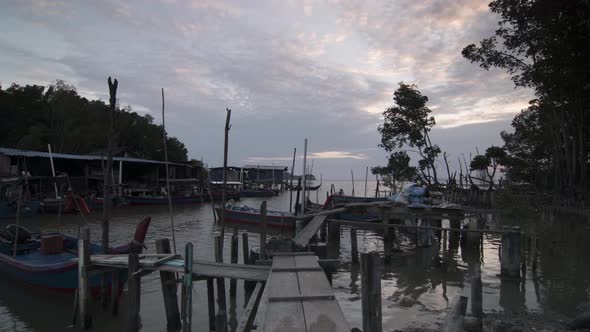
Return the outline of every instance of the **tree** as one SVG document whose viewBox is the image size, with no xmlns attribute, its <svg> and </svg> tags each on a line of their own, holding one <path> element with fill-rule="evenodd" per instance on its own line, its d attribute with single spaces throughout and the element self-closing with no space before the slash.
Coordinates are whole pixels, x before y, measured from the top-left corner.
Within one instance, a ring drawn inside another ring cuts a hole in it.
<svg viewBox="0 0 590 332">
<path fill-rule="evenodd" d="M 507 150 L 513 160 L 522 160 L 523 155 L 518 156 L 512 155 L 513 151 L 539 152 L 544 149 L 540 146 L 524 146 L 524 144 L 547 144 L 549 156 L 549 172 L 553 177 L 553 188 L 558 194 L 576 188 L 579 193 L 588 190 L 588 172 L 590 125 L 590 117 L 585 115 L 590 93 L 590 67 L 586 64 L 590 54 L 590 2 L 583 0 L 560 1 L 548 0 L 497 0 L 490 3 L 490 8 L 492 12 L 500 15 L 499 27 L 493 36 L 480 42 L 479 46 L 472 44 L 463 49 L 462 54 L 472 62 L 479 63 L 482 68 L 487 69 L 495 67 L 504 69 L 510 74 L 515 86 L 532 88 L 537 97 L 531 104 L 522 118 L 515 121 L 534 120 L 548 135 L 541 140 L 524 126 L 516 126 L 514 135 L 504 134 Z M 513 164 L 508 162 L 508 174 L 519 174 L 526 177 L 535 176 L 533 181 L 551 184 L 547 181 L 541 181 L 536 177 L 547 175 L 536 173 L 532 169 L 526 170 L 522 163 Z M 524 142 L 517 142 L 522 138 L 535 138 Z M 512 170 L 515 165 L 522 168 Z M 525 129 L 524 133 L 517 132 Z"/>
<path fill-rule="evenodd" d="M 384 117 L 384 123 L 377 128 L 382 137 L 380 146 L 390 153 L 397 149 L 407 146 L 413 148 L 417 148 L 417 152 L 422 158 L 419 162 L 419 169 L 423 180 L 430 185 L 433 184 L 438 185 L 438 178 L 435 163 L 437 157 L 441 151 L 438 146 L 432 144 L 429 136 L 429 132 L 435 124 L 435 118 L 430 116 L 431 110 L 425 105 L 428 101 L 428 97 L 421 94 L 416 85 L 410 85 L 400 82 L 399 87 L 394 93 L 394 98 L 395 105 L 389 108 L 383 113 Z"/>
<path fill-rule="evenodd" d="M 470 166 L 470 170 L 475 170 L 482 171 L 483 174 L 487 175 L 488 179 L 483 181 L 488 182 L 489 186 L 489 190 L 492 190 L 494 186 L 494 179 L 497 173 L 498 166 L 505 164 L 506 156 L 507 156 L 505 150 L 499 147 L 491 146 L 486 151 L 484 155 L 478 155 L 474 157 L 471 161 Z"/>
<path fill-rule="evenodd" d="M 371 170 L 373 175 L 379 175 L 383 179 L 384 185 L 395 190 L 398 181 L 411 181 L 415 179 L 417 175 L 417 171 L 415 167 L 409 166 L 410 158 L 405 151 L 399 151 L 391 154 L 388 160 L 387 166 L 383 167 L 382 166 L 374 167 Z"/>
<path fill-rule="evenodd" d="M 78 95 L 75 87 L 59 80 L 48 87 L 33 85 L 21 86 L 14 84 L 4 90 L 0 90 L 0 146 L 30 150 L 45 151 L 48 143 L 53 146 L 55 152 L 77 154 L 104 153 L 107 142 L 109 108 L 102 100 L 88 100 Z M 138 115 L 130 106 L 122 107 L 117 106 L 114 115 L 114 128 L 117 138 L 118 151 L 124 151 L 131 155 L 141 158 L 159 160 L 163 160 L 162 137 L 162 127 L 153 123 L 153 118 L 149 115 Z M 188 152 L 184 144 L 174 137 L 167 137 L 171 161 L 186 161 Z"/>
</svg>

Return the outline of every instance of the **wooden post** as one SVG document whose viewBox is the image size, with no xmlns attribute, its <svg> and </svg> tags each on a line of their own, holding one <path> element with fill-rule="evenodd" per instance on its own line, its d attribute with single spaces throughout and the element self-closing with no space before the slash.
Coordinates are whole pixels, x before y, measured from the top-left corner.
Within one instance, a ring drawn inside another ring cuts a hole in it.
<svg viewBox="0 0 590 332">
<path fill-rule="evenodd" d="M 262 232 L 260 235 L 260 255 L 262 260 L 266 260 L 266 252 L 265 248 L 266 244 L 267 220 L 266 221 L 267 206 L 267 202 L 263 201 L 260 207 L 260 215 L 262 227 Z"/>
<path fill-rule="evenodd" d="M 334 241 L 339 241 L 340 237 L 340 225 L 337 221 L 331 220 L 328 223 L 328 240 L 329 242 Z"/>
<path fill-rule="evenodd" d="M 79 271 L 78 306 L 79 316 L 79 320 L 85 330 L 86 329 L 91 327 L 91 317 L 88 306 L 89 304 L 89 277 L 88 270 L 90 263 L 90 228 L 85 228 L 82 232 L 81 237 L 78 243 L 78 251 L 79 261 L 78 265 Z"/>
<path fill-rule="evenodd" d="M 521 243 L 520 226 L 506 227 L 506 226 L 502 228 L 506 232 L 502 236 L 501 265 L 501 276 L 503 277 L 520 278 L 521 250 L 520 246 Z"/>
<path fill-rule="evenodd" d="M 226 109 L 226 113 L 227 111 L 224 133 L 224 154 L 223 175 L 222 179 L 223 183 L 222 190 L 222 196 L 220 214 L 220 219 L 222 226 L 221 232 L 221 236 L 224 237 L 225 231 L 225 211 L 226 197 L 227 175 L 227 168 L 229 132 L 230 128 L 231 109 Z M 223 252 L 223 240 L 220 245 Z"/>
<path fill-rule="evenodd" d="M 238 232 L 237 228 L 234 228 L 231 240 L 231 256 L 230 260 L 231 264 L 237 264 L 238 262 Z M 231 279 L 230 282 L 230 298 L 235 298 L 236 295 L 237 281 L 236 279 Z"/>
<path fill-rule="evenodd" d="M 355 227 L 350 229 L 351 243 L 351 254 L 352 262 L 353 264 L 357 264 L 359 263 L 358 250 L 357 235 Z"/>
<path fill-rule="evenodd" d="M 245 231 L 242 235 L 242 240 L 243 260 L 243 264 L 250 264 L 249 259 L 249 250 L 248 233 L 246 232 Z"/>
<path fill-rule="evenodd" d="M 447 269 L 450 256 L 448 253 L 447 246 L 447 240 L 448 236 L 446 230 L 443 230 L 442 239 L 442 268 L 445 273 Z"/>
<path fill-rule="evenodd" d="M 300 198 L 301 180 L 302 179 L 298 179 L 298 182 L 296 196 L 294 212 L 295 215 L 297 215 L 304 212 L 301 212 L 301 208 L 299 202 Z"/>
<path fill-rule="evenodd" d="M 214 278 L 207 278 L 207 288 L 208 310 L 209 331 L 215 331 L 216 327 L 215 320 L 215 309 L 214 286 Z"/>
<path fill-rule="evenodd" d="M 162 101 L 162 119 L 163 139 L 163 143 L 165 162 L 166 187 L 166 191 L 169 211 L 171 234 L 173 247 L 173 252 L 176 253 L 176 248 L 174 220 L 173 212 L 172 199 L 172 194 L 170 185 L 169 174 L 169 169 L 167 147 L 167 135 L 165 127 L 165 105 L 164 90 L 162 87 L 161 91 Z"/>
<path fill-rule="evenodd" d="M 134 274 L 139 270 L 139 256 L 137 252 L 131 251 L 128 255 L 128 294 L 129 300 L 128 309 L 129 307 L 128 316 L 127 331 L 132 332 L 139 331 L 139 327 L 140 285 L 140 278 Z"/>
<path fill-rule="evenodd" d="M 226 302 L 225 279 L 223 278 L 216 278 L 217 287 L 218 307 L 218 311 L 216 317 L 216 331 L 221 332 L 227 331 L 227 307 Z M 215 244 L 215 260 L 219 263 L 223 262 L 222 255 L 223 257 L 223 236 L 216 236 L 214 244 Z"/>
<path fill-rule="evenodd" d="M 536 236 L 533 238 L 533 242 L 532 246 L 533 250 L 532 259 L 532 263 L 531 265 L 532 271 L 536 271 L 537 269 L 538 255 L 539 245 L 539 241 L 537 237 Z"/>
<path fill-rule="evenodd" d="M 293 159 L 291 171 L 291 175 L 289 189 L 290 194 L 289 213 L 293 212 L 292 211 L 293 195 L 293 180 L 295 163 L 296 153 L 296 148 L 294 148 Z"/>
<path fill-rule="evenodd" d="M 183 332 L 190 332 L 192 325 L 192 287 L 193 277 L 193 243 L 187 243 L 185 247 L 184 268 L 184 274 L 182 278 L 182 282 L 183 292 L 184 297 L 182 300 L 182 324 Z"/>
<path fill-rule="evenodd" d="M 120 290 L 119 287 L 120 283 L 119 278 L 119 272 L 117 271 L 113 271 L 115 272 L 111 272 L 111 312 L 114 316 L 118 315 L 118 303 Z"/>
<path fill-rule="evenodd" d="M 464 296 L 460 296 L 454 300 L 450 310 L 448 313 L 446 318 L 441 329 L 441 331 L 447 332 L 464 331 L 464 317 L 466 313 L 468 298 Z"/>
<path fill-rule="evenodd" d="M 182 327 L 178 305 L 177 286 L 175 278 L 175 274 L 171 272 L 161 271 L 160 276 L 167 321 L 167 326 L 169 330 L 179 329 Z M 156 250 L 158 254 L 171 254 L 170 243 L 168 239 L 158 239 L 156 242 Z"/>
<path fill-rule="evenodd" d="M 381 267 L 379 254 L 375 252 L 361 254 L 361 276 L 362 298 L 363 331 L 380 332 L 382 331 L 381 298 Z"/>
</svg>

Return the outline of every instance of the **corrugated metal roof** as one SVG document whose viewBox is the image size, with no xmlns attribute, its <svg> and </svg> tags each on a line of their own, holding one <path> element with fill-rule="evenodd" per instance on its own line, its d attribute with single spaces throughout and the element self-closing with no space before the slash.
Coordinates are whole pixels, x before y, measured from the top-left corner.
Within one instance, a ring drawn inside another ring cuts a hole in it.
<svg viewBox="0 0 590 332">
<path fill-rule="evenodd" d="M 275 170 L 286 170 L 287 168 L 286 166 L 274 165 L 244 165 L 243 168 L 246 169 L 253 169 L 270 170 L 274 169 Z"/>
<path fill-rule="evenodd" d="M 11 156 L 38 157 L 44 158 L 48 158 L 51 156 L 48 152 L 24 150 L 8 148 L 0 148 L 0 154 Z M 87 155 L 61 154 L 63 153 L 52 153 L 52 158 L 58 158 L 80 160 L 101 160 L 105 158 L 104 156 Z M 138 158 L 126 157 L 113 157 L 113 161 L 133 162 L 142 163 L 165 164 L 165 162 L 161 161 L 151 160 Z M 191 165 L 179 163 L 169 162 L 170 165 L 189 166 Z"/>
</svg>

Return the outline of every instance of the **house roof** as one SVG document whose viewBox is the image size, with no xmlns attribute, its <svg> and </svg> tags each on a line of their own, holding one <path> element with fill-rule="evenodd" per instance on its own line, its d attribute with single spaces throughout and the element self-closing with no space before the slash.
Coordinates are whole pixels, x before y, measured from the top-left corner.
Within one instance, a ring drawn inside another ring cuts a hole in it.
<svg viewBox="0 0 590 332">
<path fill-rule="evenodd" d="M 0 154 L 11 156 L 37 157 L 44 158 L 48 158 L 51 156 L 49 152 L 36 151 L 24 150 L 8 148 L 0 148 Z M 60 153 L 52 153 L 51 157 L 56 158 L 68 159 L 77 160 L 102 160 L 105 158 L 104 156 L 88 155 L 64 154 Z M 113 157 L 113 161 L 133 162 L 140 163 L 165 164 L 165 161 L 160 161 L 145 159 L 129 157 Z M 185 166 L 189 167 L 191 165 L 179 163 L 169 162 L 170 165 L 174 165 Z"/>
</svg>

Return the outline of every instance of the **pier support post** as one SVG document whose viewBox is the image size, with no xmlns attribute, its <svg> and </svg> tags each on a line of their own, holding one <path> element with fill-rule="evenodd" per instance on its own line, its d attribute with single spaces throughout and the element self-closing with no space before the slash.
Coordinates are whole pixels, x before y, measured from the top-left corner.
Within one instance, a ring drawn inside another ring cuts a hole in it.
<svg viewBox="0 0 590 332">
<path fill-rule="evenodd" d="M 328 242 L 335 241 L 339 241 L 340 239 L 340 224 L 339 222 L 334 220 L 330 220 L 328 223 Z"/>
<path fill-rule="evenodd" d="M 217 287 L 218 307 L 218 311 L 216 317 L 216 331 L 221 332 L 227 332 L 227 308 L 226 303 L 225 278 L 216 278 Z M 223 241 L 223 237 L 219 236 L 215 236 L 215 260 L 219 263 L 223 261 L 222 256 Z"/>
<path fill-rule="evenodd" d="M 215 309 L 214 286 L 214 278 L 207 278 L 207 288 L 208 310 L 209 331 L 215 331 L 216 327 Z"/>
<path fill-rule="evenodd" d="M 182 327 L 178 305 L 177 288 L 177 284 L 175 278 L 175 274 L 171 272 L 161 271 L 160 273 L 160 277 L 167 321 L 167 326 L 169 330 L 177 330 Z M 155 241 L 156 247 L 157 254 L 171 254 L 171 249 L 169 239 L 159 239 Z"/>
<path fill-rule="evenodd" d="M 502 227 L 505 232 L 502 236 L 501 265 L 501 276 L 503 277 L 520 278 L 521 251 L 521 243 L 520 226 L 514 226 L 512 227 Z"/>
<path fill-rule="evenodd" d="M 134 332 L 139 331 L 140 291 L 140 278 L 134 274 L 139 270 L 139 255 L 135 250 L 131 250 L 128 255 L 128 294 L 129 300 L 128 309 L 129 307 L 128 315 L 127 332 Z"/>
<path fill-rule="evenodd" d="M 182 287 L 183 287 L 181 303 L 182 305 L 182 326 L 183 332 L 190 332 L 192 324 L 192 302 L 193 274 L 192 276 L 193 268 L 193 243 L 187 243 L 185 247 L 184 268 L 184 274 L 182 278 Z"/>
<path fill-rule="evenodd" d="M 356 228 L 352 228 L 350 229 L 351 243 L 351 253 L 352 263 L 354 264 L 358 264 L 359 262 L 358 250 L 358 246 Z"/>
<path fill-rule="evenodd" d="M 239 246 L 238 239 L 238 232 L 237 228 L 234 228 L 231 240 L 231 251 L 230 260 L 231 264 L 237 264 L 238 262 L 238 244 Z M 236 279 L 231 279 L 230 282 L 230 299 L 231 297 L 235 298 L 236 295 L 237 281 Z"/>
<path fill-rule="evenodd" d="M 263 201 L 260 207 L 260 215 L 262 227 L 262 232 L 260 236 L 260 256 L 262 260 L 266 259 L 266 243 L 267 221 L 266 215 L 267 211 L 267 205 L 266 201 Z"/>
<path fill-rule="evenodd" d="M 382 331 L 381 289 L 381 267 L 379 254 L 375 252 L 361 254 L 361 271 L 362 311 L 363 331 L 380 332 Z"/>
<path fill-rule="evenodd" d="M 78 243 L 79 267 L 79 282 L 78 299 L 79 321 L 83 328 L 86 329 L 91 327 L 91 317 L 88 306 L 89 302 L 89 289 L 88 284 L 89 280 L 88 268 L 90 264 L 90 228 L 86 228 L 82 230 L 81 238 Z"/>
</svg>

